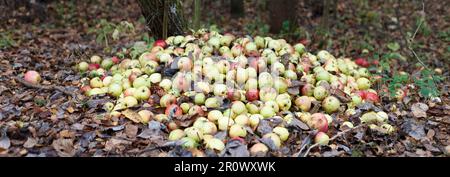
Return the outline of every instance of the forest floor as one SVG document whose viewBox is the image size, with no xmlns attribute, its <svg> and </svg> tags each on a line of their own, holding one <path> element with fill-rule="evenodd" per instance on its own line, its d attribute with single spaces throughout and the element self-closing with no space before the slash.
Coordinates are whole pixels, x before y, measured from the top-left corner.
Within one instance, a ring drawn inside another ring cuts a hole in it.
<svg viewBox="0 0 450 177">
<path fill-rule="evenodd" d="M 49 4 L 47 18 L 41 21 L 31 18 L 32 14 L 27 14 L 26 9 L 16 9 L 11 15 L 16 16 L 0 23 L 0 156 L 173 156 L 179 150 L 168 147 L 162 147 L 167 141 L 167 132 L 152 134 L 147 126 L 134 123 L 127 119 L 103 119 L 105 113 L 101 106 L 111 98 L 89 98 L 83 95 L 79 88 L 81 76 L 72 69 L 75 64 L 95 54 L 104 55 L 111 55 L 105 48 L 115 51 L 123 47 L 131 47 L 135 41 L 143 40 L 146 36 L 144 21 L 140 14 L 139 8 L 134 0 L 118 1 L 107 1 L 101 0 L 96 2 L 88 1 L 59 1 Z M 381 135 L 370 131 L 366 128 L 358 129 L 334 140 L 330 146 L 312 149 L 310 156 L 444 156 L 450 153 L 450 107 L 448 71 L 450 63 L 450 21 L 448 5 L 441 5 L 447 1 L 428 0 L 424 7 L 425 13 L 421 12 L 422 4 L 418 1 L 397 5 L 393 3 L 377 2 L 362 4 L 350 0 L 337 5 L 339 16 L 330 22 L 329 31 L 319 28 L 320 18 L 310 14 L 304 4 L 298 4 L 302 14 L 297 14 L 300 24 L 305 24 L 298 28 L 288 28 L 280 34 L 267 34 L 267 26 L 263 21 L 267 18 L 259 3 L 246 3 L 246 17 L 232 20 L 222 1 L 205 4 L 205 9 L 215 9 L 204 13 L 202 21 L 207 25 L 217 25 L 221 30 L 241 35 L 267 35 L 285 38 L 291 42 L 303 40 L 311 52 L 326 49 L 338 56 L 358 57 L 363 56 L 371 61 L 380 60 L 385 53 L 397 53 L 404 57 L 387 61 L 387 66 L 393 71 L 405 71 L 414 76 L 420 74 L 424 67 L 417 61 L 422 59 L 428 68 L 442 70 L 437 75 L 443 79 L 432 89 L 439 90 L 439 99 L 424 98 L 414 86 L 411 79 L 405 83 L 409 89 L 408 95 L 402 100 L 395 100 L 385 97 L 378 107 L 389 113 L 389 119 L 396 128 L 396 133 L 389 135 Z M 105 19 L 113 25 L 125 20 L 134 24 L 134 32 L 122 34 L 119 39 L 99 42 L 96 38 L 106 30 L 100 23 L 100 19 Z M 28 70 L 36 70 L 42 75 L 44 88 L 32 88 L 21 83 L 15 77 L 20 77 Z M 274 152 L 271 156 L 294 156 L 299 151 L 304 142 L 300 139 L 293 141 L 285 148 L 278 152 Z M 419 56 L 413 56 L 410 49 L 414 50 Z M 187 7 L 186 14 L 191 14 L 192 10 Z M 372 66 L 374 70 L 382 66 Z M 160 147 L 153 150 L 147 150 L 154 147 Z M 377 89 L 387 88 L 382 85 Z"/>
</svg>

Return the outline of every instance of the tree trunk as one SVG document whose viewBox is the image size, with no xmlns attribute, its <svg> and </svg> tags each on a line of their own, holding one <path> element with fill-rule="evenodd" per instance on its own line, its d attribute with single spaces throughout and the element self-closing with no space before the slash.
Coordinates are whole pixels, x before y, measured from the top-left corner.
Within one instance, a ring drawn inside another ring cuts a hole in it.
<svg viewBox="0 0 450 177">
<path fill-rule="evenodd" d="M 230 0 L 230 12 L 232 17 L 234 18 L 243 17 L 244 13 L 244 4 L 243 0 Z"/>
<path fill-rule="evenodd" d="M 279 33 L 282 28 L 282 26 L 285 21 L 289 21 L 290 26 L 295 26 L 296 22 L 295 19 L 296 13 L 296 9 L 295 7 L 297 6 L 298 0 L 268 0 L 267 3 L 270 15 L 270 19 L 269 23 L 270 27 L 270 32 L 273 33 Z"/>
<path fill-rule="evenodd" d="M 146 20 L 147 26 L 149 31 L 149 35 L 158 38 L 158 39 L 165 38 L 168 36 L 183 34 L 186 27 L 186 23 L 182 9 L 180 1 L 176 0 L 138 0 L 139 5 L 142 13 Z"/>
</svg>

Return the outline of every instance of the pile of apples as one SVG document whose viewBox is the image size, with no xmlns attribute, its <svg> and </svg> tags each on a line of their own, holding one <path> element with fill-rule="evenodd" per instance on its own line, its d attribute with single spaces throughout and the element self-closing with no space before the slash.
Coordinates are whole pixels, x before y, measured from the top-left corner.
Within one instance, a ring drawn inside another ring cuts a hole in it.
<svg viewBox="0 0 450 177">
<path fill-rule="evenodd" d="M 168 139 L 172 141 L 180 141 L 184 147 L 192 149 L 199 146 L 219 152 L 224 150 L 226 142 L 232 139 L 244 140 L 249 137 L 249 130 L 256 130 L 263 119 L 272 118 L 280 118 L 287 122 L 297 118 L 316 131 L 315 142 L 324 145 L 329 143 L 329 129 L 340 113 L 347 115 L 355 114 L 355 107 L 364 102 L 379 103 L 379 98 L 376 91 L 371 89 L 370 73 L 366 68 L 360 67 L 349 58 L 336 58 L 324 49 L 315 55 L 307 51 L 302 43 L 291 45 L 283 39 L 273 39 L 269 37 L 237 37 L 231 34 L 222 34 L 202 29 L 190 35 L 182 36 L 171 36 L 164 40 L 157 40 L 154 45 L 136 59 L 121 59 L 115 56 L 109 57 L 92 56 L 89 62 L 82 62 L 77 65 L 77 69 L 86 75 L 80 88 L 87 96 L 106 95 L 116 98 L 114 103 L 107 103 L 104 107 L 112 117 L 123 117 L 122 111 L 138 107 L 146 107 L 137 113 L 140 117 L 139 121 L 145 124 L 152 120 L 166 124 L 170 131 Z M 270 139 L 278 149 L 290 136 L 290 130 L 281 123 L 270 132 L 257 136 Z M 251 154 L 266 154 L 269 149 L 267 144 L 257 142 L 249 145 Z M 382 111 L 370 115 L 365 122 L 374 123 L 380 120 L 386 128 L 387 114 Z M 334 94 L 333 90 L 339 90 L 346 94 L 349 99 L 344 101 Z M 223 139 L 215 136 L 218 131 L 227 132 L 228 138 Z M 352 121 L 344 120 L 341 126 L 353 127 Z M 311 113 L 315 103 L 319 103 L 319 110 Z M 188 125 L 182 124 L 183 120 L 192 120 Z"/>
</svg>

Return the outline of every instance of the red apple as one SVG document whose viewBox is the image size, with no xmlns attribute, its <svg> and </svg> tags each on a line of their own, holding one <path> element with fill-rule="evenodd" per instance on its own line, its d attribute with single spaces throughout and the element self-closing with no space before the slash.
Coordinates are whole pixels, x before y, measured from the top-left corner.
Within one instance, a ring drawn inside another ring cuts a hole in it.
<svg viewBox="0 0 450 177">
<path fill-rule="evenodd" d="M 246 97 L 247 101 L 252 102 L 250 101 L 255 101 L 259 99 L 259 93 L 258 89 L 251 89 L 246 92 Z"/>
<path fill-rule="evenodd" d="M 81 91 L 84 93 L 89 92 L 87 91 L 91 90 L 91 87 L 88 85 L 83 86 L 81 87 Z"/>
<path fill-rule="evenodd" d="M 371 92 L 367 92 L 364 99 L 366 101 L 375 102 L 373 103 L 378 103 L 380 101 L 378 95 L 375 93 Z"/>
<path fill-rule="evenodd" d="M 182 110 L 179 106 L 175 104 L 172 104 L 165 109 L 165 114 L 170 117 L 174 117 L 181 116 L 182 114 Z"/>
<path fill-rule="evenodd" d="M 356 64 L 363 67 L 368 67 L 370 64 L 366 59 L 362 58 L 357 58 L 355 61 Z"/>
<path fill-rule="evenodd" d="M 120 60 L 117 56 L 113 56 L 111 60 L 112 60 L 114 64 L 116 64 L 120 63 Z"/>
<path fill-rule="evenodd" d="M 311 123 L 313 128 L 316 129 L 321 132 L 327 132 L 328 130 L 328 122 L 324 114 L 322 113 L 315 113 L 311 115 Z"/>
<path fill-rule="evenodd" d="M 357 91 L 356 94 L 358 94 L 364 101 L 366 99 L 367 95 L 368 92 L 363 90 L 364 91 Z"/>
<path fill-rule="evenodd" d="M 41 81 L 41 77 L 38 72 L 31 70 L 29 71 L 27 71 L 24 76 L 24 80 L 28 82 L 33 84 L 37 84 Z"/>
<path fill-rule="evenodd" d="M 96 63 L 91 63 L 90 65 L 89 63 L 88 70 L 96 70 L 100 68 L 100 64 Z"/>
<path fill-rule="evenodd" d="M 227 92 L 227 98 L 231 100 L 232 101 L 236 101 L 241 99 L 241 95 L 237 90 L 233 89 L 229 89 Z"/>
<path fill-rule="evenodd" d="M 166 44 L 165 40 L 160 39 L 155 41 L 153 46 L 158 46 L 164 48 L 166 48 L 167 44 Z"/>
</svg>

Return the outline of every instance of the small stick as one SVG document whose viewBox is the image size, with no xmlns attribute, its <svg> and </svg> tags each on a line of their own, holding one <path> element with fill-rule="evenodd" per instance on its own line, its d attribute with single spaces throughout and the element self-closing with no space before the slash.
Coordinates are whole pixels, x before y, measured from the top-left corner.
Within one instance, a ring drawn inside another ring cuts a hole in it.
<svg viewBox="0 0 450 177">
<path fill-rule="evenodd" d="M 30 83 L 26 81 L 19 77 L 14 77 L 15 80 L 24 85 L 27 87 L 32 88 L 47 90 L 56 90 L 61 92 L 72 97 L 72 98 L 76 98 L 75 97 L 73 93 L 66 90 L 62 87 L 60 86 L 56 86 L 52 85 L 46 86 L 35 84 Z"/>
<path fill-rule="evenodd" d="M 345 130 L 336 134 L 336 135 L 331 138 L 330 137 L 330 141 L 334 140 L 340 136 L 351 131 L 361 127 L 364 126 L 365 126 L 365 124 L 361 124 L 357 126 L 350 129 Z M 305 158 L 309 153 L 311 149 L 319 145 L 320 144 L 316 143 L 314 144 L 308 148 L 304 155 Z"/>
</svg>

